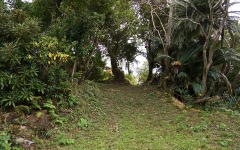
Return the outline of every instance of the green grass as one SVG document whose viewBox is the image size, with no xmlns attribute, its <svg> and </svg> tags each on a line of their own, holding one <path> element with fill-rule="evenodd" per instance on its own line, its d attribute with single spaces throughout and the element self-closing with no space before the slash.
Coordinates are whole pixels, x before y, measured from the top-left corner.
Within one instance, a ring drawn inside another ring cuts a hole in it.
<svg viewBox="0 0 240 150">
<path fill-rule="evenodd" d="M 89 100 L 92 97 L 84 96 L 89 98 L 85 103 L 81 102 L 72 113 L 67 116 L 68 120 L 64 126 L 58 128 L 52 135 L 51 139 L 37 139 L 37 149 L 44 149 L 79 150 L 83 149 L 90 150 L 144 150 L 148 149 L 153 150 L 196 150 L 221 149 L 225 150 L 234 149 L 240 149 L 240 115 L 233 112 L 209 111 L 196 112 L 190 109 L 183 110 L 171 104 L 171 98 L 165 92 L 155 89 L 155 87 L 150 87 L 144 90 L 144 87 L 107 84 L 102 84 L 100 87 L 102 94 L 95 99 Z"/>
</svg>

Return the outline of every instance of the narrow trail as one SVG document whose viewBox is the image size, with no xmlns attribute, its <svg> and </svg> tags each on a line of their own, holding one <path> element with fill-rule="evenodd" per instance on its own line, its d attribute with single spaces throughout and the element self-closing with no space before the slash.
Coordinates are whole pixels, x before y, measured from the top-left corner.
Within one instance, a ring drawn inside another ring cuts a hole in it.
<svg viewBox="0 0 240 150">
<path fill-rule="evenodd" d="M 109 113 L 116 116 L 118 119 L 121 114 L 127 115 L 125 114 L 127 113 L 132 116 L 135 115 L 141 115 L 139 114 L 146 115 L 144 114 L 151 115 L 157 115 L 160 111 L 162 107 L 166 107 L 167 106 L 164 102 L 164 97 L 165 97 L 169 98 L 167 94 L 163 94 L 163 92 L 157 91 L 156 87 L 145 88 L 138 86 L 129 86 L 103 85 L 107 87 L 103 87 L 103 88 L 105 92 L 105 97 L 109 100 L 105 101 L 107 105 L 105 105 L 106 109 L 104 110 L 110 111 Z"/>
<path fill-rule="evenodd" d="M 101 88 L 104 92 L 105 98 L 103 106 L 103 110 L 104 114 L 100 118 L 99 130 L 104 132 L 105 137 L 110 149 L 124 149 L 124 147 L 128 149 L 134 149 L 143 148 L 150 149 L 162 143 L 165 143 L 164 136 L 168 136 L 171 137 L 172 132 L 169 132 L 170 128 L 168 128 L 173 122 L 175 116 L 179 114 L 180 110 L 168 102 L 170 98 L 165 92 L 157 90 L 157 87 L 150 87 L 146 88 L 138 86 L 114 85 L 102 85 Z M 169 146 L 165 145 L 166 149 Z"/>
</svg>

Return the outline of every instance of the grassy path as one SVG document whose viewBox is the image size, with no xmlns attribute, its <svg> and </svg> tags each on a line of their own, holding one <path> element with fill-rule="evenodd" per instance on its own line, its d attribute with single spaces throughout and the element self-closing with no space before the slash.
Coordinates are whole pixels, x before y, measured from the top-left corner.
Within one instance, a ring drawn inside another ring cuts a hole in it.
<svg viewBox="0 0 240 150">
<path fill-rule="evenodd" d="M 88 113 L 90 114 L 86 120 L 89 122 L 89 126 L 79 130 L 76 121 L 73 120 L 68 126 L 61 130 L 66 133 L 66 136 L 70 139 L 74 139 L 73 143 L 66 146 L 58 146 L 58 149 L 78 150 L 82 149 L 87 150 L 154 150 L 193 150 L 224 149 L 228 150 L 233 149 L 240 149 L 240 121 L 239 116 L 231 112 L 197 112 L 189 109 L 183 110 L 180 109 L 170 103 L 171 99 L 165 92 L 158 91 L 153 87 L 142 89 L 144 87 L 106 84 L 102 84 L 100 88 L 104 95 L 100 101 L 102 104 L 96 106 L 94 111 Z M 78 120 L 82 118 L 79 116 Z"/>
</svg>

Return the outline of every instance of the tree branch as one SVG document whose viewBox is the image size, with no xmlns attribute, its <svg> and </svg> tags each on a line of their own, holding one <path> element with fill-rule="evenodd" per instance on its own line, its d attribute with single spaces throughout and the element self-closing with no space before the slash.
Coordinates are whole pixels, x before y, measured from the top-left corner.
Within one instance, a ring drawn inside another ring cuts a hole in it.
<svg viewBox="0 0 240 150">
<path fill-rule="evenodd" d="M 193 104 L 197 104 L 209 102 L 217 100 L 221 99 L 220 98 L 217 94 L 216 96 L 208 97 L 204 97 L 206 98 L 199 99 L 193 102 Z"/>
</svg>

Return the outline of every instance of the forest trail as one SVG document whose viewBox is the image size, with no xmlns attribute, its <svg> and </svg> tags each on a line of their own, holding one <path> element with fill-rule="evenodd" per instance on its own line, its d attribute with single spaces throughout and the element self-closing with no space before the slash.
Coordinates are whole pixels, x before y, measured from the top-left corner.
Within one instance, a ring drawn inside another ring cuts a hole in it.
<svg viewBox="0 0 240 150">
<path fill-rule="evenodd" d="M 65 147 L 68 149 L 76 149 L 76 147 L 83 149 L 104 149 L 123 150 L 128 149 L 132 150 L 141 149 L 161 150 L 182 149 L 188 150 L 211 149 L 229 149 L 240 148 L 239 133 L 240 128 L 238 127 L 239 121 L 231 119 L 233 117 L 221 112 L 193 111 L 192 109 L 184 108 L 180 109 L 180 108 L 172 104 L 172 98 L 165 92 L 156 88 L 156 86 L 142 87 L 144 86 L 136 86 L 113 84 L 101 84 L 99 89 L 103 92 L 103 96 L 101 100 L 101 106 L 97 106 L 97 111 L 88 117 L 91 124 L 91 129 L 80 131 L 80 134 L 78 138 L 79 143 Z M 223 129 L 219 128 L 223 125 Z"/>
</svg>

